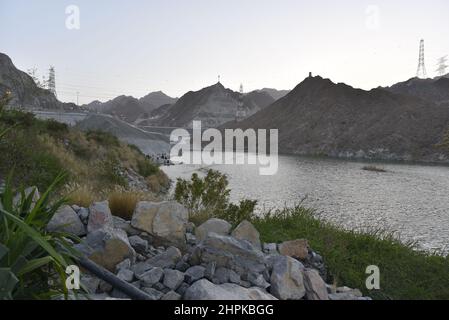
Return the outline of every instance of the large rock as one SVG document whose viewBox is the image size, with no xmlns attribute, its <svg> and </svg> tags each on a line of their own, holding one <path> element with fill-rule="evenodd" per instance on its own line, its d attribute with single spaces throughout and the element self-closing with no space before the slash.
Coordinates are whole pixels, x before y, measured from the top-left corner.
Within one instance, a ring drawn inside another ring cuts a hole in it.
<svg viewBox="0 0 449 320">
<path fill-rule="evenodd" d="M 306 296 L 308 300 L 329 300 L 329 298 L 325 282 L 324 281 L 319 274 L 319 272 L 313 269 L 306 269 L 304 272 L 304 280 L 306 291 Z"/>
<path fill-rule="evenodd" d="M 270 281 L 271 283 L 270 292 L 279 299 L 284 300 L 299 300 L 303 298 L 306 293 L 303 274 L 304 268 L 300 262 L 288 256 L 278 256 L 274 262 Z"/>
<path fill-rule="evenodd" d="M 89 233 L 100 229 L 107 228 L 114 228 L 114 224 L 113 217 L 110 210 L 108 200 L 103 202 L 97 202 L 92 204 L 89 209 L 89 215 L 88 224 L 87 228 Z"/>
<path fill-rule="evenodd" d="M 308 255 L 308 250 L 309 248 L 308 241 L 304 239 L 296 239 L 298 240 L 288 241 L 284 242 L 279 245 L 279 251 L 281 255 L 283 255 L 293 257 L 298 259 L 303 260 L 307 259 Z"/>
<path fill-rule="evenodd" d="M 197 265 L 197 266 L 190 267 L 190 268 L 186 270 L 185 275 L 185 279 L 187 283 L 191 284 L 205 277 L 205 272 L 206 268 L 202 266 Z"/>
<path fill-rule="evenodd" d="M 242 276 L 248 274 L 249 272 L 262 273 L 265 271 L 266 267 L 263 254 L 261 251 L 257 250 L 248 242 L 239 240 L 229 236 L 224 236 L 212 233 L 197 246 L 191 256 L 190 261 L 191 265 L 207 264 L 212 262 L 216 264 L 216 267 L 223 267 L 233 270 Z"/>
<path fill-rule="evenodd" d="M 125 231 L 118 229 L 106 228 L 94 231 L 88 234 L 86 241 L 90 251 L 89 254 L 89 258 L 110 271 L 114 271 L 117 264 L 128 258 L 134 262 L 136 254 L 129 242 Z"/>
<path fill-rule="evenodd" d="M 182 255 L 179 249 L 175 247 L 169 247 L 166 251 L 159 254 L 147 260 L 147 263 L 156 267 L 167 268 L 173 268 L 176 266 L 177 262 L 179 262 L 182 257 Z"/>
<path fill-rule="evenodd" d="M 184 273 L 181 272 L 177 270 L 167 269 L 164 270 L 164 275 L 163 284 L 168 288 L 172 290 L 177 290 L 179 287 L 184 281 L 184 277 L 185 277 Z"/>
<path fill-rule="evenodd" d="M 185 242 L 186 226 L 188 222 L 188 210 L 177 202 L 166 202 L 158 203 L 146 202 L 144 201 L 137 204 L 131 223 L 134 228 L 144 231 L 155 237 L 165 243 L 184 246 Z"/>
<path fill-rule="evenodd" d="M 58 209 L 49 222 L 47 226 L 47 230 L 51 232 L 63 232 L 73 234 L 77 236 L 82 236 L 86 235 L 86 229 L 84 225 L 74 210 L 69 206 L 63 206 Z"/>
<path fill-rule="evenodd" d="M 196 228 L 195 233 L 196 237 L 198 241 L 202 241 L 207 238 L 207 237 L 210 233 L 214 233 L 220 235 L 229 235 L 230 231 L 232 227 L 227 221 L 215 218 L 213 218 L 203 223 L 203 224 Z"/>
<path fill-rule="evenodd" d="M 145 286 L 150 287 L 159 282 L 162 278 L 164 274 L 164 272 L 162 268 L 156 267 L 149 270 L 142 274 L 136 275 L 137 278 L 142 281 Z"/>
<path fill-rule="evenodd" d="M 203 279 L 196 282 L 186 290 L 184 297 L 185 300 L 248 300 L 277 300 L 276 298 L 259 288 L 244 288 L 235 284 L 231 284 L 229 283 L 220 285 L 216 285 L 205 279 Z"/>
<path fill-rule="evenodd" d="M 237 239 L 249 241 L 254 247 L 260 250 L 261 250 L 260 234 L 259 233 L 255 227 L 249 222 L 245 220 L 244 220 L 234 229 L 231 235 Z"/>
<path fill-rule="evenodd" d="M 13 201 L 13 205 L 16 207 L 21 204 L 22 201 L 25 201 L 33 192 L 31 204 L 30 208 L 33 209 L 35 205 L 40 198 L 40 194 L 38 188 L 34 186 L 33 187 L 29 187 L 25 189 L 23 193 L 24 197 L 23 198 L 22 193 L 18 193 L 14 198 Z"/>
</svg>

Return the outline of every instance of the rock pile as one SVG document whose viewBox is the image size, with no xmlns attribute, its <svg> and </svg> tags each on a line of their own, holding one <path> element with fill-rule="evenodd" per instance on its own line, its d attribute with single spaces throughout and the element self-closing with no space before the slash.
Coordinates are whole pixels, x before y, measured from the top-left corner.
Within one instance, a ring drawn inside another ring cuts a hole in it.
<svg viewBox="0 0 449 320">
<path fill-rule="evenodd" d="M 82 242 L 74 246 L 95 262 L 116 274 L 118 278 L 130 283 L 145 292 L 155 300 L 302 300 L 367 300 L 359 290 L 345 287 L 337 288 L 325 283 L 326 271 L 322 257 L 310 249 L 306 240 L 300 239 L 279 244 L 262 244 L 257 230 L 250 222 L 244 221 L 233 230 L 228 222 L 218 219 L 211 219 L 197 227 L 188 222 L 187 209 L 175 202 L 166 202 L 158 203 L 142 202 L 138 203 L 131 221 L 112 216 L 107 202 L 98 202 L 86 208 L 64 206 L 59 210 L 48 225 L 48 229 L 69 232 L 82 237 Z M 127 299 L 128 297 L 107 283 L 90 274 L 84 273 L 81 280 L 92 299 Z"/>
</svg>

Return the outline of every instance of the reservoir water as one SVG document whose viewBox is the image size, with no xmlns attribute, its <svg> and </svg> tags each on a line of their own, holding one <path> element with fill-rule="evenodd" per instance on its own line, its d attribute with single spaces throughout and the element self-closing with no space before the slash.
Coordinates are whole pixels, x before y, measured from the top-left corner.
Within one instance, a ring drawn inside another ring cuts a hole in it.
<svg viewBox="0 0 449 320">
<path fill-rule="evenodd" d="M 173 181 L 179 177 L 189 179 L 193 172 L 204 174 L 210 169 L 219 170 L 228 176 L 231 193 L 231 200 L 235 202 L 243 198 L 258 200 L 258 211 L 281 208 L 294 205 L 302 201 L 305 206 L 314 208 L 321 218 L 348 229 L 380 228 L 395 232 L 404 241 L 416 241 L 422 249 L 449 252 L 449 167 L 396 163 L 376 163 L 376 167 L 381 167 L 387 171 L 383 173 L 361 170 L 368 163 L 340 160 L 280 155 L 278 173 L 272 176 L 261 176 L 257 165 L 218 165 L 206 166 L 181 164 L 162 168 Z"/>
</svg>

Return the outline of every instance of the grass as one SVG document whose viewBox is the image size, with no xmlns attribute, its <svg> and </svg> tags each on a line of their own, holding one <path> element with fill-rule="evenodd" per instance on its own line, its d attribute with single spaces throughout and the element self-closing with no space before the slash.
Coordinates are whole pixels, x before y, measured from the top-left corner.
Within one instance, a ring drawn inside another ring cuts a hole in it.
<svg viewBox="0 0 449 320">
<path fill-rule="evenodd" d="M 132 191 L 121 188 L 117 188 L 117 189 L 111 192 L 108 197 L 109 205 L 112 214 L 119 217 L 129 221 L 131 219 L 135 209 L 136 205 L 139 201 L 155 201 L 155 197 L 153 197 L 149 194 L 138 191 Z"/>
<path fill-rule="evenodd" d="M 4 110 L 0 116 L 0 133 L 11 127 L 4 135 L 0 142 L 0 177 L 6 176 L 11 169 L 15 168 L 14 186 L 37 186 L 39 190 L 46 190 L 61 171 L 67 172 L 63 189 L 71 192 L 70 202 L 82 205 L 96 201 L 104 200 L 105 194 L 119 187 L 128 188 L 128 172 L 139 172 L 145 180 L 149 189 L 159 191 L 164 190 L 169 183 L 168 179 L 163 172 L 135 147 L 121 142 L 111 134 L 99 131 L 92 131 L 84 132 L 52 120 L 40 120 L 35 118 L 33 114 L 10 110 Z"/>
<path fill-rule="evenodd" d="M 384 173 L 388 171 L 383 168 L 371 165 L 369 166 L 364 166 L 362 169 L 362 170 L 374 172 L 383 173 Z"/>
<path fill-rule="evenodd" d="M 287 209 L 266 214 L 265 217 L 253 219 L 254 224 L 259 231 L 264 242 L 279 242 L 301 238 L 308 239 L 310 246 L 324 257 L 326 265 L 331 276 L 328 282 L 361 289 L 363 293 L 376 299 L 449 299 L 449 257 L 443 257 L 419 251 L 411 244 L 404 244 L 399 241 L 391 234 L 379 231 L 374 231 L 370 233 L 361 233 L 353 231 L 346 231 L 316 218 L 312 210 L 299 206 L 292 209 Z M 365 272 L 368 265 L 377 265 L 380 269 L 380 290 L 370 291 L 366 290 L 365 281 L 368 276 Z"/>
</svg>

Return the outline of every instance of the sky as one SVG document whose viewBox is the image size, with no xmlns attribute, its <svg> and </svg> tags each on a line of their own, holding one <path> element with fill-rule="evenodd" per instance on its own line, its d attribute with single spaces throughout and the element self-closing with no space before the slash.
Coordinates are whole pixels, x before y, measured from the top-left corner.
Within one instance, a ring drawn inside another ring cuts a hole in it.
<svg viewBox="0 0 449 320">
<path fill-rule="evenodd" d="M 58 98 L 63 101 L 77 102 L 77 93 L 81 104 L 96 100 L 105 101 L 122 94 L 141 97 L 152 91 L 163 91 L 171 96 L 178 97 L 189 91 L 194 91 L 216 83 L 220 74 L 222 85 L 237 91 L 242 82 L 246 92 L 265 87 L 281 89 L 292 89 L 310 73 L 364 89 L 390 85 L 416 76 L 420 39 L 425 39 L 426 51 L 426 64 L 429 76 L 436 76 L 436 59 L 449 54 L 449 0 L 408 1 L 322 0 L 309 1 L 295 0 L 125 0 L 0 0 L 0 51 L 10 56 L 17 68 L 25 71 L 35 67 L 41 76 L 47 75 L 50 64 L 55 67 Z M 80 10 L 77 15 L 72 6 Z"/>
</svg>

